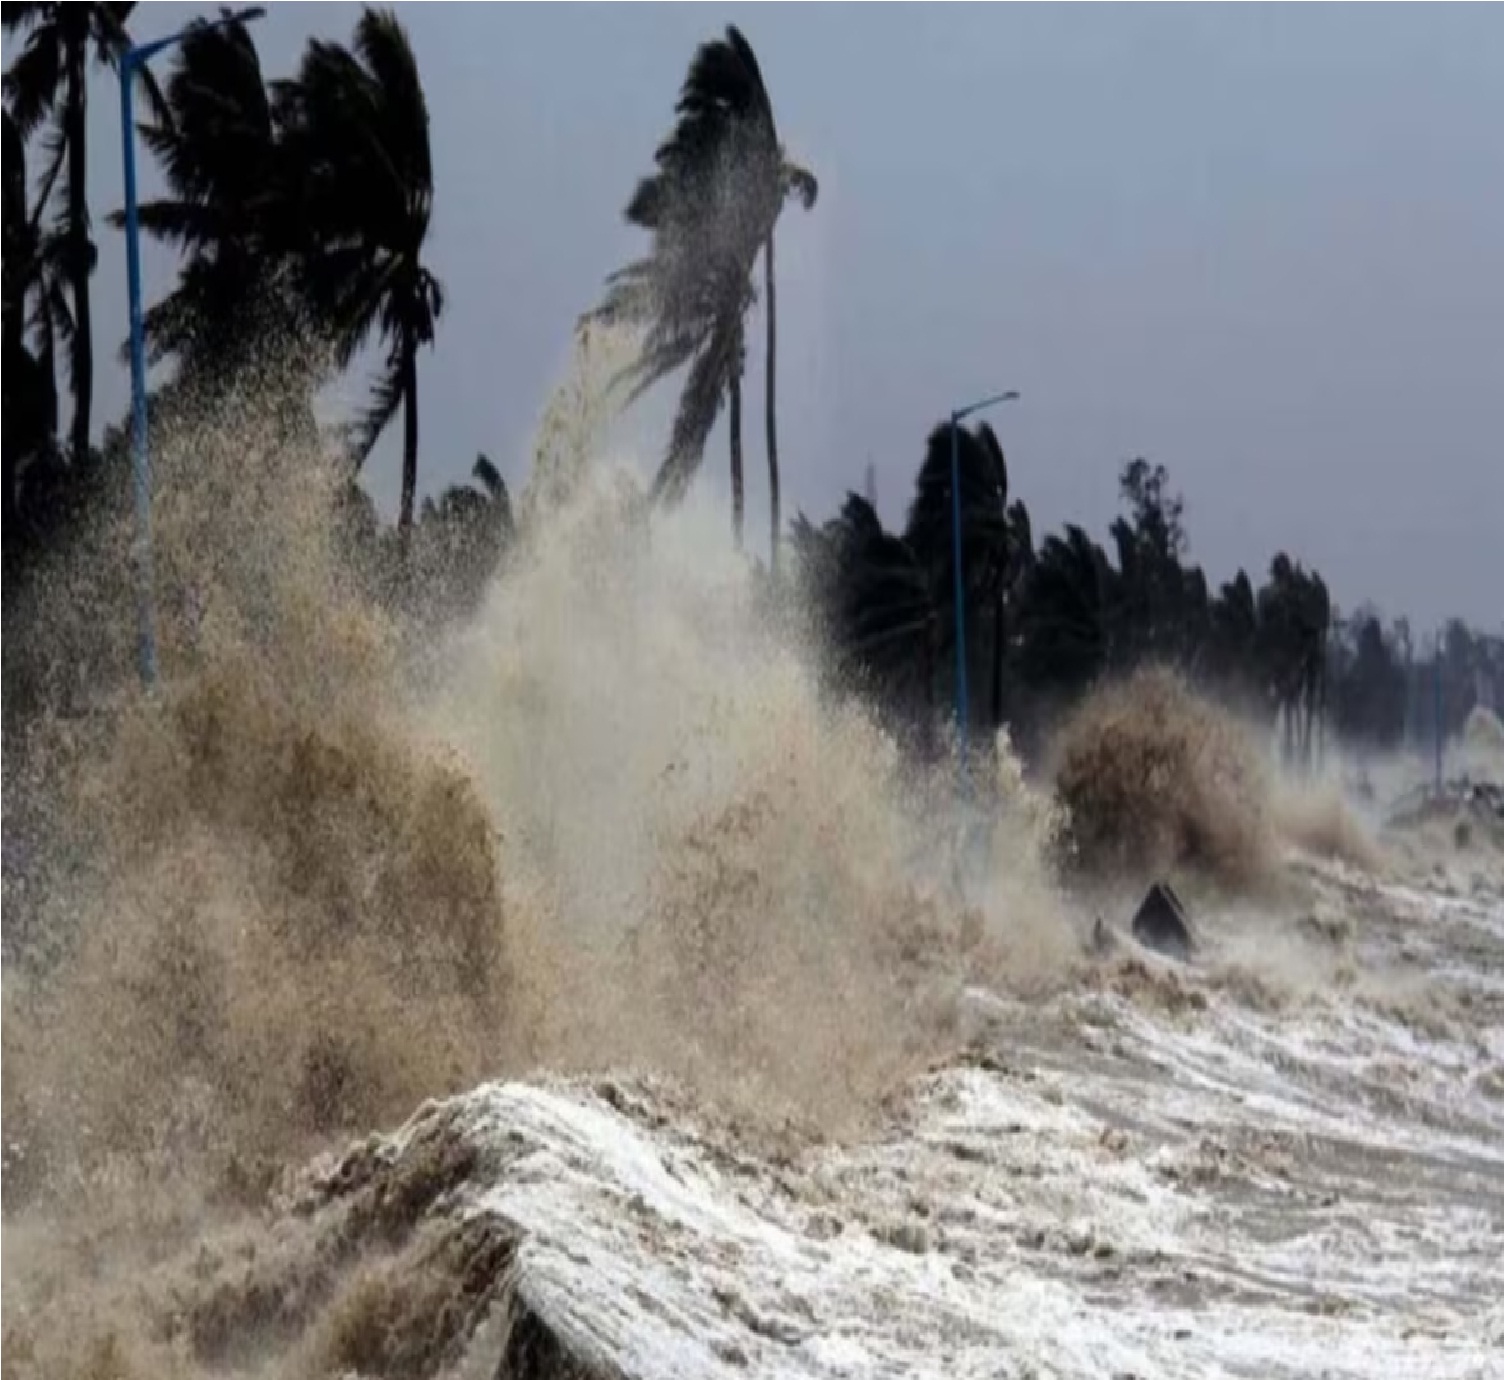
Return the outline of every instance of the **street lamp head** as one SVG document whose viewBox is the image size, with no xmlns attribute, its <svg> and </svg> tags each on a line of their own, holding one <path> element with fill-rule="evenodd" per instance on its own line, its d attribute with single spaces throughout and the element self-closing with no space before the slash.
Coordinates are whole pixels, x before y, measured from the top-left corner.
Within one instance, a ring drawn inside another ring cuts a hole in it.
<svg viewBox="0 0 1504 1380">
<path fill-rule="evenodd" d="M 159 53 L 181 42 L 191 34 L 201 29 L 198 25 L 191 25 L 164 38 L 136 45 L 127 50 L 122 61 L 122 68 L 128 70 L 138 69 Z M 265 17 L 266 9 L 254 5 L 202 23 L 202 29 L 218 29 L 234 24 L 244 24 L 253 22 Z"/>
<path fill-rule="evenodd" d="M 965 418 L 977 412 L 1001 403 L 1017 400 L 1022 396 L 1017 390 L 1008 390 L 955 410 L 951 415 L 952 424 L 958 423 Z"/>
</svg>

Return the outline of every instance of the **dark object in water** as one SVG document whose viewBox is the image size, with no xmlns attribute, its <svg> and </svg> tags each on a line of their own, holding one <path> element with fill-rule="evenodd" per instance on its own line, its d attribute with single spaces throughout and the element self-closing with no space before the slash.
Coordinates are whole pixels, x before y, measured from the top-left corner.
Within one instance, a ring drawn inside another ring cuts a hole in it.
<svg viewBox="0 0 1504 1380">
<path fill-rule="evenodd" d="M 1195 946 L 1189 922 L 1182 904 L 1170 884 L 1161 882 L 1151 886 L 1132 921 L 1132 933 L 1139 942 L 1151 949 L 1181 961 L 1189 960 Z"/>
<path fill-rule="evenodd" d="M 1118 945 L 1117 938 L 1100 917 L 1095 918 L 1088 947 L 1090 952 L 1098 956 L 1105 956 L 1115 951 Z"/>
</svg>

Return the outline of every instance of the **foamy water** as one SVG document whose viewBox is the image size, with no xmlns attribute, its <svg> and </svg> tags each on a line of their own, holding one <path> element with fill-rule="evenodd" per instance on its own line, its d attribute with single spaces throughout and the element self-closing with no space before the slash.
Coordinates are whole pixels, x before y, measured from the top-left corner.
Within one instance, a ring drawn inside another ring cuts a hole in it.
<svg viewBox="0 0 1504 1380">
<path fill-rule="evenodd" d="M 1504 1328 L 1496 1271 L 1504 1241 L 1504 1090 L 1483 1076 L 1499 1069 L 1504 1027 L 1490 1020 L 1422 1033 L 1407 1019 L 1337 996 L 1266 1014 L 1191 976 L 1166 976 L 1206 999 L 1175 1010 L 1113 991 L 1076 990 L 1046 1004 L 968 994 L 988 1028 L 970 1058 L 910 1084 L 870 1139 L 771 1159 L 649 1084 L 492 1086 L 450 1108 L 461 1136 L 513 1145 L 506 1172 L 471 1187 L 456 1212 L 492 1214 L 523 1229 L 517 1287 L 580 1356 L 625 1375 L 949 1376 L 986 1374 L 1297 1377 L 1498 1376 Z M 1465 903 L 1400 885 L 1375 887 L 1365 918 L 1379 931 L 1395 925 L 1439 947 L 1459 923 L 1485 935 L 1494 970 L 1450 969 L 1443 978 L 1452 998 L 1493 983 L 1504 948 L 1504 905 L 1497 894 Z"/>
<path fill-rule="evenodd" d="M 849 1144 L 775 1153 L 667 1086 L 646 1082 L 496 1084 L 421 1117 L 383 1151 L 396 1160 L 437 1121 L 458 1141 L 488 1147 L 502 1168 L 476 1177 L 446 1209 L 455 1219 L 492 1218 L 522 1233 L 512 1277 L 516 1295 L 578 1359 L 620 1376 L 1126 1375 L 1164 1377 L 1482 1377 L 1499 1375 L 1504 1316 L 1495 1281 L 1504 1233 L 1504 1098 L 1479 1075 L 1497 1062 L 1504 1030 L 1491 1023 L 1426 1034 L 1356 998 L 1263 1014 L 1185 976 L 1168 978 L 1206 997 L 1177 1011 L 1112 991 L 1075 990 L 1049 1003 L 1009 1001 L 979 989 L 968 996 L 988 1027 L 968 1057 L 908 1084 L 871 1134 Z M 1376 889 L 1371 919 L 1444 932 L 1451 923 L 1446 899 L 1398 885 Z M 1465 913 L 1504 956 L 1504 908 L 1496 895 Z M 474 1364 L 505 1340 L 481 1331 Z"/>
</svg>

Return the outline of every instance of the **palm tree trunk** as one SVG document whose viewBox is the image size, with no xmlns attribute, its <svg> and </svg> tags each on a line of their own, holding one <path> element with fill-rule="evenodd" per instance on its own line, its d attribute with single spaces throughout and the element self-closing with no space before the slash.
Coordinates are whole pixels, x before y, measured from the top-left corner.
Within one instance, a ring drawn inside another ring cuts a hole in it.
<svg viewBox="0 0 1504 1380">
<path fill-rule="evenodd" d="M 992 669 L 991 708 L 991 721 L 994 730 L 1000 729 L 1003 721 L 1003 689 L 1006 630 L 1005 591 L 1000 585 L 995 594 Z"/>
<path fill-rule="evenodd" d="M 1305 709 L 1302 736 L 1302 768 L 1306 776 L 1310 774 L 1312 766 L 1313 731 L 1315 712 L 1315 692 L 1314 665 L 1307 670 L 1304 692 Z"/>
<path fill-rule="evenodd" d="M 92 401 L 92 331 L 89 284 L 92 267 L 87 206 L 86 113 L 86 46 L 81 42 L 68 48 L 68 83 L 65 115 L 69 165 L 68 210 L 69 270 L 74 320 L 71 360 L 74 407 L 71 430 L 72 451 L 76 461 L 88 456 Z"/>
<path fill-rule="evenodd" d="M 409 546 L 414 517 L 418 457 L 419 425 L 416 368 L 416 345 L 411 330 L 405 332 L 402 347 L 402 362 L 404 406 L 404 445 L 399 530 L 404 551 Z"/>
<path fill-rule="evenodd" d="M 743 456 L 741 431 L 742 415 L 742 401 L 740 371 L 738 367 L 731 375 L 729 386 L 729 421 L 733 535 L 736 549 L 739 553 L 743 548 L 744 506 Z"/>
<path fill-rule="evenodd" d="M 766 307 L 766 337 L 765 418 L 771 530 L 770 549 L 770 567 L 774 576 L 778 574 L 781 524 L 781 503 L 776 421 L 776 291 L 774 257 L 774 232 L 770 227 L 766 240 L 764 252 Z"/>
</svg>

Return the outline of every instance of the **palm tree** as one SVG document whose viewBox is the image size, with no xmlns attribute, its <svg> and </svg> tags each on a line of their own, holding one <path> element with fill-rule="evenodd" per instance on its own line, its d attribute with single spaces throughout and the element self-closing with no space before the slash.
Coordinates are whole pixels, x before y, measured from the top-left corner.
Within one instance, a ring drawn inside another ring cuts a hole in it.
<svg viewBox="0 0 1504 1380">
<path fill-rule="evenodd" d="M 3 5 L 3 25 L 6 35 L 27 31 L 26 45 L 4 76 L 4 88 L 18 131 L 25 141 L 47 120 L 51 126 L 46 144 L 49 165 L 42 182 L 49 191 L 60 178 L 61 205 L 52 232 L 59 262 L 72 297 L 66 317 L 53 310 L 53 320 L 65 330 L 74 403 L 70 442 L 75 457 L 87 456 L 90 434 L 93 374 L 92 331 L 89 284 L 97 256 L 91 237 L 87 197 L 87 75 L 91 52 L 96 61 L 114 69 L 131 43 L 124 25 L 135 5 L 126 3 L 36 3 L 28 1 Z M 154 85 L 144 67 L 139 75 L 151 104 L 161 104 Z"/>
<path fill-rule="evenodd" d="M 769 225 L 764 246 L 766 349 L 765 385 L 765 418 L 770 510 L 770 566 L 775 577 L 778 571 L 781 530 L 781 493 L 776 420 L 776 332 L 775 223 Z M 812 173 L 786 159 L 780 149 L 781 176 L 785 197 L 797 195 L 807 211 L 814 207 L 818 194 L 818 184 Z M 772 116 L 770 108 L 768 118 L 771 123 Z"/>
<path fill-rule="evenodd" d="M 1010 583 L 1011 526 L 1008 505 L 1008 476 L 1003 452 L 991 427 L 983 422 L 974 433 L 960 427 L 956 448 L 959 471 L 965 594 L 979 606 L 991 605 L 994 637 L 991 698 L 994 714 L 1000 716 L 1006 620 L 1004 606 Z M 952 499 L 952 424 L 945 423 L 931 431 L 908 516 L 905 537 L 930 572 L 933 600 L 942 613 L 942 642 L 954 649 L 954 511 Z"/>
<path fill-rule="evenodd" d="M 3 374 L 3 485 L 3 514 L 6 558 L 18 551 L 17 541 L 21 483 L 24 470 L 49 444 L 56 430 L 56 399 L 52 359 L 39 348 L 35 354 L 28 346 L 27 329 L 33 301 L 42 285 L 38 228 L 29 208 L 25 147 L 17 125 L 7 110 L 4 115 Z"/>
<path fill-rule="evenodd" d="M 879 699 L 908 701 L 916 707 L 932 708 L 939 643 L 939 611 L 934 600 L 930 570 L 906 538 L 886 532 L 869 501 L 851 492 L 838 517 L 817 530 L 801 514 L 793 522 L 791 536 L 801 580 L 815 614 L 819 632 L 843 682 L 875 694 Z"/>
<path fill-rule="evenodd" d="M 1024 673 L 1038 686 L 1068 696 L 1079 693 L 1113 664 L 1116 654 L 1114 635 L 1119 581 L 1103 550 L 1078 525 L 1068 524 L 1064 536 L 1047 537 L 1033 562 L 1023 614 L 1022 659 Z"/>
<path fill-rule="evenodd" d="M 474 484 L 451 485 L 436 499 L 425 499 L 416 532 L 414 562 L 421 576 L 410 590 L 424 612 L 436 618 L 457 610 L 471 610 L 478 604 L 515 535 L 515 523 L 508 489 L 499 471 L 483 453 L 476 458 L 471 474 Z"/>
<path fill-rule="evenodd" d="M 771 233 L 786 196 L 795 192 L 812 206 L 816 190 L 812 176 L 784 161 L 768 96 L 753 50 L 739 31 L 730 26 L 724 38 L 703 44 L 694 55 L 676 106 L 677 123 L 655 153 L 656 171 L 640 182 L 625 211 L 626 220 L 654 236 L 649 254 L 613 274 L 595 318 L 644 330 L 639 356 L 627 372 L 633 385 L 629 403 L 680 367 L 689 366 L 665 459 L 654 482 L 654 498 L 672 502 L 682 497 L 701 464 L 705 443 L 724 402 L 729 406 L 734 536 L 741 545 L 744 509 L 741 422 L 741 381 L 745 360 L 745 315 L 753 299 L 751 278 L 759 252 L 771 249 Z M 776 427 L 770 422 L 770 471 L 776 503 Z M 770 360 L 776 358 L 775 337 L 770 336 Z"/>
<path fill-rule="evenodd" d="M 432 343 L 443 304 L 442 286 L 421 260 L 434 200 L 428 112 L 415 58 L 405 30 L 390 10 L 365 9 L 356 27 L 352 48 L 311 39 L 295 80 L 277 85 L 274 106 L 289 167 L 297 169 L 299 210 L 309 230 L 297 253 L 299 288 L 328 336 L 339 367 L 345 368 L 373 334 L 386 343 L 387 355 L 370 403 L 352 429 L 351 448 L 356 466 L 362 464 L 400 406 L 404 412 L 404 444 L 399 528 L 405 548 L 412 528 L 416 496 L 419 428 L 416 358 L 419 347 Z"/>
<path fill-rule="evenodd" d="M 443 525 L 449 532 L 463 536 L 462 546 L 483 538 L 488 543 L 500 547 L 510 542 L 515 534 L 515 523 L 509 490 L 499 471 L 485 454 L 480 453 L 470 472 L 475 484 L 451 485 L 437 500 L 424 500 L 423 516 Z"/>
<path fill-rule="evenodd" d="M 1323 579 L 1314 571 L 1309 572 L 1281 551 L 1271 562 L 1269 581 L 1258 593 L 1260 655 L 1277 710 L 1283 717 L 1284 756 L 1292 765 L 1298 756 L 1309 766 L 1315 716 L 1324 710 L 1327 639 L 1331 621 L 1330 597 Z"/>
<path fill-rule="evenodd" d="M 142 127 L 142 135 L 162 167 L 169 194 L 139 206 L 141 229 L 180 250 L 186 259 L 174 291 L 148 311 L 144 325 L 152 359 L 174 356 L 192 373 L 232 378 L 254 358 L 274 328 L 286 337 L 290 313 L 285 282 L 294 233 L 292 198 L 286 194 L 271 97 L 250 35 L 242 22 L 211 24 L 199 19 L 179 47 L 166 90 L 166 111 Z M 124 216 L 118 211 L 110 218 L 118 225 Z"/>
<path fill-rule="evenodd" d="M 1005 669 L 1010 637 L 1010 623 L 1017 624 L 1016 613 L 1034 565 L 1032 526 L 1028 511 L 1021 499 L 1008 504 L 1005 557 L 994 596 L 994 617 L 991 722 L 994 730 L 1001 728 L 1005 719 Z M 1010 611 L 1014 611 L 1016 617 L 1009 619 Z"/>
<path fill-rule="evenodd" d="M 1302 766 L 1309 772 L 1313 764 L 1313 750 L 1320 752 L 1320 743 L 1313 743 L 1313 732 L 1318 730 L 1326 712 L 1327 688 L 1328 639 L 1331 623 L 1331 603 L 1328 589 L 1319 573 L 1313 570 L 1308 573 L 1302 571 L 1297 600 L 1301 639 L 1300 707 L 1302 712 L 1301 741 Z"/>
</svg>

